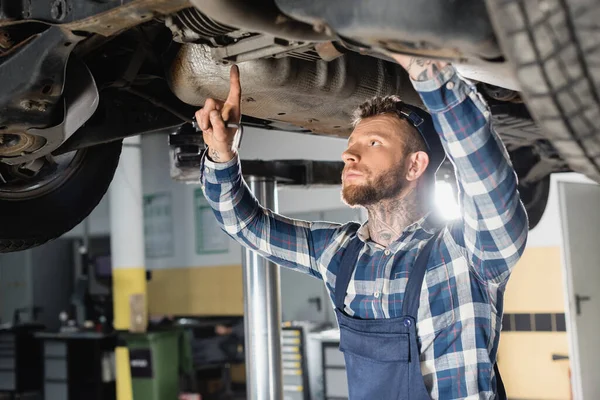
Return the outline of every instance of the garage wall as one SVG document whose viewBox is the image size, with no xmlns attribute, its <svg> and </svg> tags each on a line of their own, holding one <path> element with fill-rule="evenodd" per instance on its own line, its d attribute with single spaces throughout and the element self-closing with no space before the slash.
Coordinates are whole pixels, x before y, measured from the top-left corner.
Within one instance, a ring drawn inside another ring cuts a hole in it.
<svg viewBox="0 0 600 400">
<path fill-rule="evenodd" d="M 553 354 L 568 356 L 569 352 L 565 320 L 564 292 L 562 285 L 562 266 L 560 248 L 556 247 L 529 247 L 516 267 L 507 287 L 505 299 L 505 312 L 499 350 L 499 367 L 510 398 L 523 399 L 570 399 L 569 368 L 569 361 L 552 361 Z"/>
<path fill-rule="evenodd" d="M 565 284 L 563 266 L 563 242 L 560 217 L 557 184 L 558 180 L 585 181 L 579 174 L 557 174 L 552 177 L 549 201 L 545 214 L 536 228 L 530 232 L 527 247 L 522 258 L 514 270 L 506 289 L 503 328 L 499 350 L 499 365 L 509 398 L 520 399 L 570 399 L 569 360 L 553 361 L 552 355 L 569 356 L 569 341 L 566 330 L 565 315 L 566 311 Z"/>
</svg>

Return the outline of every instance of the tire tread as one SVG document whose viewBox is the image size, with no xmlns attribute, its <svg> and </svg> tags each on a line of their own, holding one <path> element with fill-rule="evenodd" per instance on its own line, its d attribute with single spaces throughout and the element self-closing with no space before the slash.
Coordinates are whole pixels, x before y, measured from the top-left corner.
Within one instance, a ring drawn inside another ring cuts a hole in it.
<svg viewBox="0 0 600 400">
<path fill-rule="evenodd" d="M 596 181 L 600 181 L 600 161 L 597 150 L 600 146 L 600 130 L 594 123 L 593 117 L 600 114 L 600 70 L 592 60 L 600 60 L 600 27 L 591 25 L 591 15 L 600 15 L 600 0 L 581 0 L 577 2 L 566 0 L 545 0 L 541 1 L 525 0 L 488 0 L 488 8 L 500 37 L 500 41 L 508 57 L 513 63 L 523 87 L 524 96 L 528 103 L 531 112 L 545 129 L 545 134 L 553 143 L 572 169 L 585 174 Z M 565 142 L 567 136 L 572 143 Z"/>
</svg>

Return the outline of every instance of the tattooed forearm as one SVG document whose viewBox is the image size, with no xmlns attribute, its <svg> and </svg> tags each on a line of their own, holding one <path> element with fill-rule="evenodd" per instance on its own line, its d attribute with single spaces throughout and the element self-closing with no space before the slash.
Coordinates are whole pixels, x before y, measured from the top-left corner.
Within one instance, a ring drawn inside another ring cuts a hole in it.
<svg viewBox="0 0 600 400">
<path fill-rule="evenodd" d="M 396 55 L 394 58 L 404 67 L 413 80 L 422 81 L 432 79 L 447 63 L 443 61 L 439 61 L 418 57 L 413 57 L 401 55 Z"/>
<path fill-rule="evenodd" d="M 220 155 L 218 151 L 214 149 L 211 149 L 209 153 L 210 156 L 212 160 L 216 162 L 220 161 Z"/>
<path fill-rule="evenodd" d="M 413 66 L 417 60 L 416 58 L 412 57 L 411 57 L 407 65 L 404 65 L 404 67 L 410 74 L 410 70 L 414 67 Z"/>
<path fill-rule="evenodd" d="M 428 80 L 432 78 L 437 75 L 437 74 L 440 70 L 437 63 L 429 63 L 431 64 L 426 67 L 428 68 L 423 69 L 421 73 L 419 73 L 415 80 L 419 81 L 423 81 Z"/>
<path fill-rule="evenodd" d="M 431 79 L 436 76 L 443 67 L 448 64 L 446 62 L 421 59 L 417 59 L 416 61 L 412 63 L 413 67 L 407 69 L 407 71 L 413 79 L 419 81 L 423 81 Z"/>
<path fill-rule="evenodd" d="M 430 74 L 428 70 L 426 69 L 425 68 L 416 78 L 416 80 L 420 81 L 424 81 L 429 79 L 430 78 Z"/>
<path fill-rule="evenodd" d="M 423 67 L 430 64 L 431 62 L 431 60 L 429 60 L 421 58 L 417 58 L 415 59 L 418 66 Z"/>
</svg>

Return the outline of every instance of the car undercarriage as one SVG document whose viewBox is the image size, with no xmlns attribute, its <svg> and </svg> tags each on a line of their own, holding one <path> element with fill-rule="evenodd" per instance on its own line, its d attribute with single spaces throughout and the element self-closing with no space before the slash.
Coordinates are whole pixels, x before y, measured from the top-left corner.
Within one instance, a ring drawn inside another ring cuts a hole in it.
<svg viewBox="0 0 600 400">
<path fill-rule="evenodd" d="M 500 23 L 505 13 L 518 11 L 475 0 L 378 1 L 204 0 L 141 0 L 119 1 L 66 0 L 0 2 L 0 207 L 5 226 L 0 232 L 0 251 L 12 251 L 30 247 L 55 237 L 76 225 L 94 208 L 108 187 L 120 153 L 120 142 L 124 137 L 175 129 L 190 122 L 194 112 L 208 98 L 223 98 L 227 95 L 229 67 L 237 63 L 241 71 L 243 124 L 262 128 L 347 138 L 351 131 L 351 110 L 370 96 L 396 94 L 409 104 L 422 105 L 405 72 L 389 55 L 397 53 L 450 60 L 461 74 L 475 83 L 489 104 L 495 127 L 510 154 L 519 179 L 521 196 L 528 210 L 532 228 L 540 220 L 548 195 L 550 173 L 576 170 L 600 181 L 600 140 L 596 129 L 586 130 L 597 109 L 575 104 L 587 118 L 571 119 L 567 130 L 544 113 L 551 108 L 541 101 L 553 96 L 533 92 L 526 84 L 530 78 L 513 46 L 521 46 L 524 54 L 528 53 L 527 43 L 507 41 L 509 27 Z M 69 197 L 62 210 L 49 217 L 39 209 Z M 534 15 L 519 1 L 524 16 Z M 554 88 L 549 74 L 544 74 L 549 87 Z M 597 106 L 598 98 L 591 96 L 590 104 Z M 556 104 L 575 103 L 557 98 Z M 569 110 L 556 106 L 563 116 Z M 585 87 L 572 96 L 583 95 Z"/>
</svg>

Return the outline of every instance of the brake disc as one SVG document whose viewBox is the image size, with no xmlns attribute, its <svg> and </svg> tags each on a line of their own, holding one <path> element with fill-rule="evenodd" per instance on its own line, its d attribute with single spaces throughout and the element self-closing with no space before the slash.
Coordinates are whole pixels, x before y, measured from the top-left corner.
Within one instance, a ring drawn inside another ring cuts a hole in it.
<svg viewBox="0 0 600 400">
<path fill-rule="evenodd" d="M 40 149 L 45 143 L 45 139 L 40 136 L 32 135 L 20 132 L 11 132 L 9 133 L 0 134 L 0 157 L 13 157 L 21 155 L 27 152 L 30 153 Z"/>
</svg>

